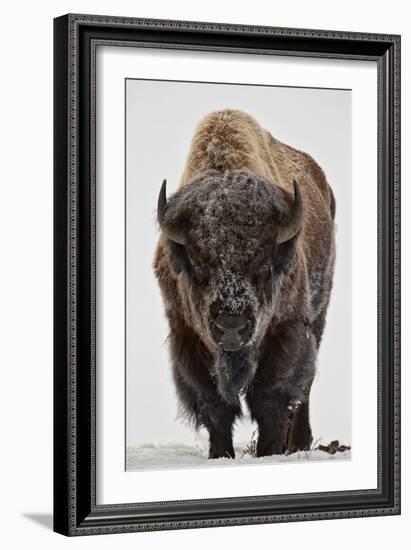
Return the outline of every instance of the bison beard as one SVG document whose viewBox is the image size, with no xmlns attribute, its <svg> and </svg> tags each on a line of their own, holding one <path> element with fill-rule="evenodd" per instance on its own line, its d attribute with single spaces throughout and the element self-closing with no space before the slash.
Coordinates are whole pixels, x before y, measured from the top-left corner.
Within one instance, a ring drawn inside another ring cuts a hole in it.
<svg viewBox="0 0 411 550">
<path fill-rule="evenodd" d="M 257 363 L 254 351 L 251 347 L 247 347 L 238 351 L 232 351 L 218 350 L 213 368 L 213 372 L 217 385 L 218 392 L 228 404 L 235 405 L 239 405 L 239 394 L 246 391 L 249 385 L 252 381 L 257 368 Z"/>
</svg>

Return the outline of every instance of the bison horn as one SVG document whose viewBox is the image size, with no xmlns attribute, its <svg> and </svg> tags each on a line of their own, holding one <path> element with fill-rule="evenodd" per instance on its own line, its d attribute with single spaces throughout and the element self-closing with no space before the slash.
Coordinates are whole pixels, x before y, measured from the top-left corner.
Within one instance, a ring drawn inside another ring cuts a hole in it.
<svg viewBox="0 0 411 550">
<path fill-rule="evenodd" d="M 161 187 L 158 199 L 157 214 L 158 221 L 161 229 L 166 236 L 171 240 L 181 245 L 185 245 L 185 239 L 184 235 L 169 223 L 166 222 L 165 219 L 167 207 L 167 203 L 166 190 L 167 181 L 168 180 L 164 179 Z"/>
<path fill-rule="evenodd" d="M 279 228 L 277 239 L 277 243 L 281 244 L 286 242 L 293 238 L 299 231 L 302 225 L 303 219 L 303 204 L 301 194 L 297 182 L 293 179 L 294 189 L 294 202 L 291 213 L 287 220 L 287 224 Z"/>
</svg>

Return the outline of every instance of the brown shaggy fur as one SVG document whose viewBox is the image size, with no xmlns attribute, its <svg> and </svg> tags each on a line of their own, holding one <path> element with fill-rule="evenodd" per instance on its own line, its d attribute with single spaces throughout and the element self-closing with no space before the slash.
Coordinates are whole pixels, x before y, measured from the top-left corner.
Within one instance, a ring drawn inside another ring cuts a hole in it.
<svg viewBox="0 0 411 550">
<path fill-rule="evenodd" d="M 181 404 L 197 425 L 204 425 L 210 433 L 210 457 L 233 456 L 232 428 L 235 418 L 241 414 L 238 399 L 238 392 L 244 392 L 252 416 L 259 425 L 258 456 L 309 447 L 312 438 L 309 422 L 309 395 L 331 290 L 335 256 L 334 224 L 335 204 L 333 194 L 320 167 L 310 156 L 275 139 L 250 116 L 237 110 L 212 112 L 201 121 L 195 133 L 178 192 L 168 200 L 167 221 L 186 230 L 188 242 L 185 247 L 175 243 L 162 234 L 157 247 L 154 266 L 161 290 L 170 327 L 170 343 L 174 379 Z M 214 308 L 233 314 L 247 311 L 253 331 L 250 343 L 242 352 L 219 352 L 212 329 L 215 318 Z M 287 243 L 276 245 L 277 228 L 287 216 L 293 200 L 293 179 L 298 182 L 304 206 L 304 219 L 300 233 Z"/>
</svg>

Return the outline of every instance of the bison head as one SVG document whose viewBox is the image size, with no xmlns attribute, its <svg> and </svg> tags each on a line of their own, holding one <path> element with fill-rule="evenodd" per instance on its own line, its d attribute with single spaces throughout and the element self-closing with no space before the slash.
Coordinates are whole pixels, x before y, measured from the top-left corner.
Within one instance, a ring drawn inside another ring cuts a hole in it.
<svg viewBox="0 0 411 550">
<path fill-rule="evenodd" d="M 295 256 L 294 243 L 302 225 L 303 207 L 298 185 L 294 181 L 294 197 L 276 185 L 248 172 L 232 171 L 223 174 L 218 172 L 206 174 L 184 186 L 167 201 L 166 194 L 166 181 L 163 182 L 158 201 L 158 220 L 166 241 L 166 248 L 170 265 L 178 282 L 179 296 L 187 323 L 194 328 L 215 358 L 213 372 L 220 392 L 227 402 L 238 402 L 238 394 L 251 382 L 257 366 L 259 345 L 275 313 L 283 276 L 293 264 Z"/>
</svg>

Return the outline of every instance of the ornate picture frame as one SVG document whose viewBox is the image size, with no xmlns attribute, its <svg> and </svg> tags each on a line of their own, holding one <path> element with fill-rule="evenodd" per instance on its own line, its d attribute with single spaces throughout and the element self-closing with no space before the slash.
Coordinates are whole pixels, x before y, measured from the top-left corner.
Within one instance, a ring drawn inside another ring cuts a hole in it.
<svg viewBox="0 0 411 550">
<path fill-rule="evenodd" d="M 68 536 L 203 527 L 400 514 L 400 36 L 389 35 L 176 21 L 70 14 L 54 19 L 54 375 L 54 531 Z M 378 340 L 377 437 L 378 443 L 377 488 L 325 492 L 248 496 L 204 499 L 140 502 L 138 493 L 134 503 L 98 504 L 96 498 L 98 475 L 96 463 L 96 279 L 98 275 L 96 267 L 96 166 L 96 48 L 105 43 L 115 47 L 173 49 L 195 52 L 200 51 L 339 60 L 371 61 L 377 63 L 377 92 L 378 110 L 375 114 L 378 128 L 377 204 L 378 290 Z"/>
</svg>

